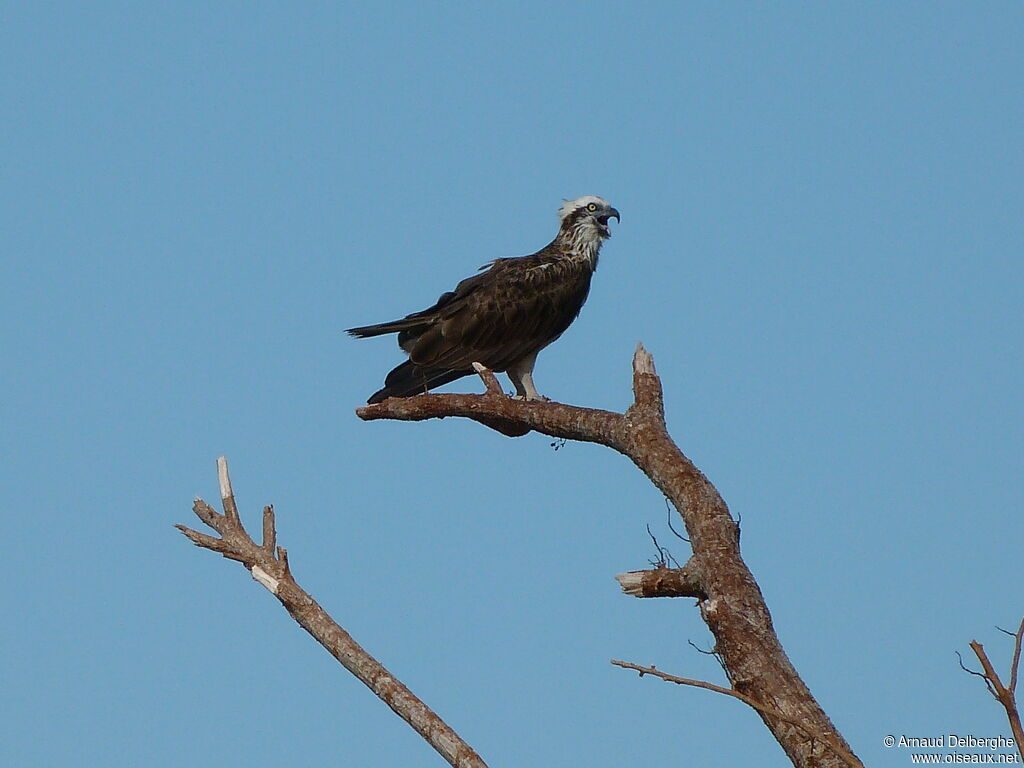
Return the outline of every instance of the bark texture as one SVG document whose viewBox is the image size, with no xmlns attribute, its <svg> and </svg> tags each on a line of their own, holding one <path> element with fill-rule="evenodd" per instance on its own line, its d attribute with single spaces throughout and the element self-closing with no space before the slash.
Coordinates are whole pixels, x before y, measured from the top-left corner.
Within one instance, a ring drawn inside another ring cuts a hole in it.
<svg viewBox="0 0 1024 768">
<path fill-rule="evenodd" d="M 472 419 L 512 437 L 534 430 L 553 437 L 603 444 L 627 456 L 673 504 L 683 519 L 693 552 L 675 586 L 698 599 L 701 614 L 715 638 L 714 652 L 719 656 L 734 691 L 755 709 L 796 767 L 861 765 L 793 667 L 777 637 L 763 595 L 740 554 L 739 530 L 719 492 L 671 439 L 665 423 L 662 387 L 650 354 L 639 344 L 633 362 L 634 402 L 623 414 L 550 402 L 523 402 L 504 396 L 492 372 L 477 369 L 488 390 L 482 395 L 430 394 L 384 402 L 356 409 L 362 420 L 391 419 L 413 421 L 454 416 Z M 626 576 L 631 589 L 651 589 L 651 584 L 636 586 L 637 578 Z"/>
<path fill-rule="evenodd" d="M 627 572 L 616 576 L 624 593 L 631 596 L 648 598 L 657 597 L 692 597 L 701 600 L 707 599 L 707 595 L 703 592 L 696 565 L 689 562 L 680 568 L 670 568 L 660 567 L 647 570 Z"/>
</svg>

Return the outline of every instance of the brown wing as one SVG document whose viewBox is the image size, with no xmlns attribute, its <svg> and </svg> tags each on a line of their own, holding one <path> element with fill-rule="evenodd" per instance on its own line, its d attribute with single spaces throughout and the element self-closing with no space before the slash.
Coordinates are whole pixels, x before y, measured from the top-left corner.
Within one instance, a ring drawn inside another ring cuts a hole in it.
<svg viewBox="0 0 1024 768">
<path fill-rule="evenodd" d="M 588 295 L 592 271 L 586 266 L 538 254 L 534 256 L 498 260 L 485 272 L 462 281 L 453 292 L 444 295 L 435 306 L 418 314 L 426 322 L 422 332 L 409 336 L 403 346 L 417 366 L 431 369 L 470 370 L 473 362 L 480 362 L 495 371 L 504 371 L 512 364 L 552 342 L 569 326 L 578 314 Z"/>
</svg>

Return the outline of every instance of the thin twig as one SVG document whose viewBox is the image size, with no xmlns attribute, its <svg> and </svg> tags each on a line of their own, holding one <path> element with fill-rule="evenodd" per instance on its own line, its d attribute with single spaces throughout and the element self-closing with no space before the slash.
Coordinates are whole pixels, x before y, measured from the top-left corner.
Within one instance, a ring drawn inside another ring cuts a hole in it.
<svg viewBox="0 0 1024 768">
<path fill-rule="evenodd" d="M 737 699 L 763 714 L 787 723 L 798 729 L 811 739 L 820 739 L 849 765 L 858 768 L 863 768 L 863 763 L 836 741 L 826 734 L 815 734 L 804 725 L 786 716 L 778 710 L 763 704 L 738 691 L 701 680 L 680 677 L 663 672 L 652 666 L 645 667 L 631 662 L 612 660 L 611 663 L 616 666 L 637 671 L 641 676 L 650 675 L 672 683 L 705 689 Z"/>
<path fill-rule="evenodd" d="M 717 657 L 717 653 L 713 650 L 706 650 L 701 648 L 695 643 L 691 640 L 688 639 L 687 642 L 691 647 L 699 653 L 706 655 L 713 656 Z"/>
<path fill-rule="evenodd" d="M 651 530 L 650 526 L 648 523 L 646 527 L 647 532 L 658 552 L 658 559 L 655 561 L 649 560 L 648 562 L 654 569 L 667 569 L 671 566 L 679 568 L 678 563 L 666 547 L 662 547 Z"/>
<path fill-rule="evenodd" d="M 989 691 L 994 697 L 998 698 L 998 697 L 989 680 L 984 673 L 978 672 L 967 667 L 963 662 L 962 656 L 959 651 L 956 651 L 960 668 L 967 673 L 982 679 Z"/>
<path fill-rule="evenodd" d="M 1015 636 L 1015 643 L 1014 652 L 1011 664 L 1011 679 L 1009 689 L 1011 692 L 1015 692 L 1017 684 L 1019 668 L 1022 651 L 1022 644 L 1024 644 L 1024 619 L 1023 617 Z"/>
<path fill-rule="evenodd" d="M 690 539 L 679 533 L 674 527 L 672 521 L 672 511 L 669 499 L 666 496 L 664 500 L 665 501 L 667 518 L 667 524 L 672 533 L 678 538 L 685 542 L 690 543 Z"/>
</svg>

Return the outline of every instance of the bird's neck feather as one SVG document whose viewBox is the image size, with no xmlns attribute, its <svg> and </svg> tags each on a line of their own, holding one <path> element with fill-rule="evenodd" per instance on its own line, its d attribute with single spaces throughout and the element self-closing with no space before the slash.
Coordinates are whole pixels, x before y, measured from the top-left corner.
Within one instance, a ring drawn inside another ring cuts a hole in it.
<svg viewBox="0 0 1024 768">
<path fill-rule="evenodd" d="M 567 260 L 587 265 L 592 272 L 597 266 L 599 253 L 604 239 L 592 221 L 586 220 L 561 228 L 555 242 L 559 249 Z"/>
</svg>

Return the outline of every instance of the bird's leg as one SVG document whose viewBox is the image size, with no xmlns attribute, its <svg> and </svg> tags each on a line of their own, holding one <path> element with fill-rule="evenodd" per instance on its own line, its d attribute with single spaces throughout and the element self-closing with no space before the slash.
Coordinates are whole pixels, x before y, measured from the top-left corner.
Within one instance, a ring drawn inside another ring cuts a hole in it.
<svg viewBox="0 0 1024 768">
<path fill-rule="evenodd" d="M 517 392 L 515 399 L 527 401 L 549 401 L 546 397 L 539 394 L 534 385 L 532 377 L 532 372 L 537 356 L 536 352 L 514 364 L 507 369 L 507 373 Z"/>
</svg>

